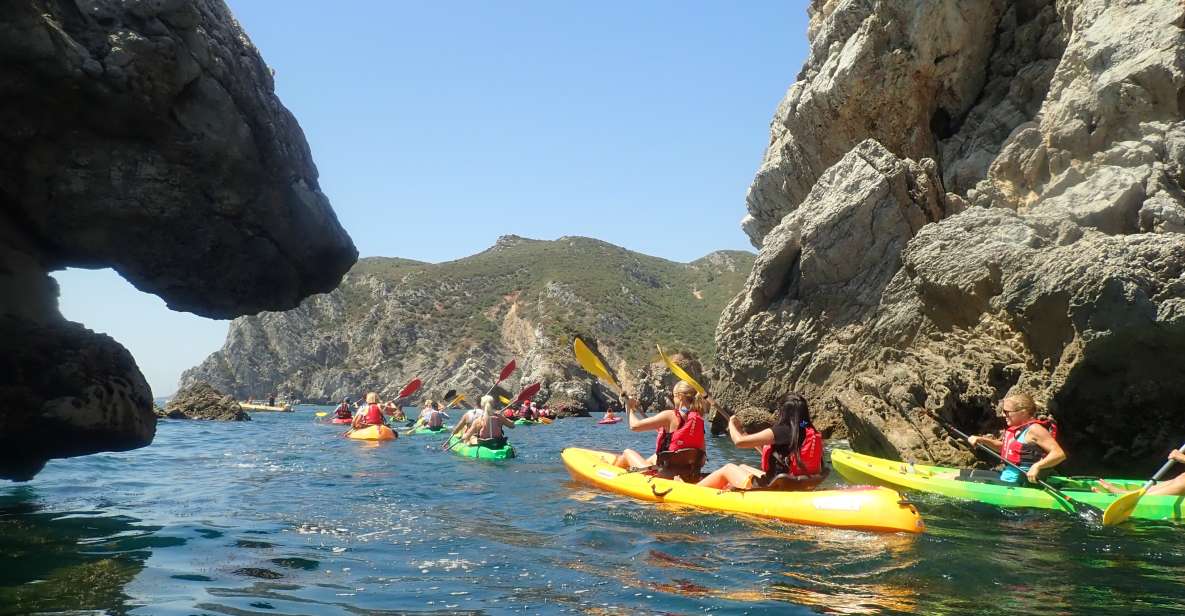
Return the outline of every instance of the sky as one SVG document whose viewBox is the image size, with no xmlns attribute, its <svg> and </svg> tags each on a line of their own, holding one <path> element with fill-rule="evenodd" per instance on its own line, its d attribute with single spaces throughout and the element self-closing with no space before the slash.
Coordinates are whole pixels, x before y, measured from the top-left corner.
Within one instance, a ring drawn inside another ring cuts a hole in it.
<svg viewBox="0 0 1185 616">
<path fill-rule="evenodd" d="M 760 164 L 774 111 L 807 56 L 805 2 L 616 1 L 588 3 L 541 1 L 354 2 L 227 0 L 230 7 L 275 74 L 277 94 L 303 127 L 320 173 L 321 186 L 362 256 L 396 256 L 432 262 L 452 260 L 484 250 L 505 233 L 546 240 L 573 234 L 594 237 L 644 253 L 685 262 L 719 249 L 753 250 L 740 228 L 746 190 Z M 222 345 L 228 323 L 170 311 L 161 299 L 137 291 L 113 271 L 69 270 L 57 273 L 63 315 L 116 338 L 132 352 L 157 396 L 173 393 L 181 371 L 196 364 Z"/>
</svg>

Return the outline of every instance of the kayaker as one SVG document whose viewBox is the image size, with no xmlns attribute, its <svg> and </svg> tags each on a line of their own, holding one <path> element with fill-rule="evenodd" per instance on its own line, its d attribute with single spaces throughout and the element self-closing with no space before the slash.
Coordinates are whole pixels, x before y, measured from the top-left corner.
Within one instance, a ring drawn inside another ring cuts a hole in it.
<svg viewBox="0 0 1185 616">
<path fill-rule="evenodd" d="M 777 410 L 773 426 L 750 435 L 745 433 L 735 414 L 728 421 L 728 432 L 734 444 L 742 448 L 754 448 L 761 453 L 761 469 L 728 463 L 699 481 L 697 485 L 721 489 L 749 489 L 755 485 L 765 487 L 780 475 L 787 475 L 794 481 L 786 482 L 786 490 L 813 488 L 822 478 L 823 438 L 812 423 L 806 399 L 798 393 L 789 393 L 783 399 Z"/>
<path fill-rule="evenodd" d="M 503 427 L 515 428 L 513 421 L 496 412 L 493 408 L 494 400 L 492 396 L 486 395 L 481 398 L 481 411 L 469 426 L 461 440 L 464 443 L 471 445 L 481 444 L 490 448 L 500 448 L 505 445 L 506 439 L 503 432 Z"/>
<path fill-rule="evenodd" d="M 667 409 L 649 417 L 641 417 L 638 413 L 638 401 L 634 397 L 626 400 L 630 430 L 635 432 L 658 431 L 654 455 L 645 458 L 632 449 L 626 449 L 614 461 L 615 466 L 628 469 L 655 466 L 660 452 L 674 452 L 682 450 L 697 450 L 701 453 L 689 464 L 700 467 L 706 459 L 703 414 L 709 405 L 707 399 L 701 395 L 686 381 L 679 381 L 671 391 L 676 409 Z M 661 474 L 670 474 L 663 470 L 678 471 L 678 475 L 685 478 L 697 475 L 700 469 L 681 468 L 677 469 L 658 469 Z"/>
<path fill-rule="evenodd" d="M 353 418 L 353 414 L 351 406 L 351 401 L 348 397 L 343 399 L 343 400 L 334 411 L 334 419 L 348 420 Z"/>
<path fill-rule="evenodd" d="M 383 406 L 384 414 L 391 420 L 401 422 L 406 420 L 406 415 L 401 405 L 397 405 L 394 400 L 388 400 Z"/>
<path fill-rule="evenodd" d="M 465 431 L 482 411 L 478 408 L 473 408 L 463 413 L 452 430 L 450 436 L 459 436 L 465 433 Z"/>
<path fill-rule="evenodd" d="M 443 410 L 442 406 L 438 403 L 428 400 L 417 421 L 417 424 L 425 426 L 430 429 L 436 430 L 444 427 L 444 420 L 450 418 Z"/>
<path fill-rule="evenodd" d="M 374 391 L 366 394 L 366 404 L 363 408 L 354 418 L 352 428 L 356 430 L 374 425 L 385 425 L 382 411 L 378 402 L 378 395 Z"/>
<path fill-rule="evenodd" d="M 1025 471 L 1024 476 L 1006 464 L 1001 471 L 961 469 L 958 476 L 959 480 L 990 483 L 1000 483 L 1012 485 L 1035 481 L 1066 459 L 1066 455 L 1056 440 L 1056 425 L 1050 420 L 1037 418 L 1037 407 L 1031 396 L 1021 393 L 1008 396 L 997 407 L 1007 423 L 1002 439 L 985 436 L 971 436 L 967 438 L 971 445 L 981 444 L 1000 452 L 1000 456 Z"/>
<path fill-rule="evenodd" d="M 1185 471 L 1171 480 L 1157 482 L 1146 491 L 1144 495 L 1159 495 L 1178 496 L 1185 495 Z M 1130 492 L 1103 479 L 1098 479 L 1097 483 L 1107 491 L 1114 494 L 1121 494 Z M 1174 448 L 1168 455 L 1168 459 L 1185 466 L 1185 454 Z"/>
<path fill-rule="evenodd" d="M 615 413 L 614 414 L 613 406 L 609 406 L 604 413 L 603 417 L 603 421 L 610 421 L 618 419 Z"/>
</svg>

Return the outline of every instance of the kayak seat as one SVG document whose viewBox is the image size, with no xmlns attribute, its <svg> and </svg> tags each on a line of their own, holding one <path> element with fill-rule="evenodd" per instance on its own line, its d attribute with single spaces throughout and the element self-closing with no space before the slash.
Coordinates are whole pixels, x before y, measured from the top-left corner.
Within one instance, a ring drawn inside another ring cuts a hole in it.
<svg viewBox="0 0 1185 616">
<path fill-rule="evenodd" d="M 668 479 L 679 477 L 684 481 L 690 483 L 698 482 L 702 476 L 701 471 L 707 460 L 706 451 L 693 448 L 686 448 L 678 450 L 662 452 L 657 455 L 654 467 L 654 475 L 661 478 Z"/>
<path fill-rule="evenodd" d="M 809 491 L 814 489 L 830 475 L 830 468 L 824 467 L 820 473 L 811 475 L 801 475 L 779 474 L 767 481 L 757 480 L 748 491 Z"/>
<path fill-rule="evenodd" d="M 500 437 L 502 438 L 484 439 L 478 439 L 476 446 L 491 449 L 500 449 L 506 446 L 508 442 L 507 437 Z"/>
</svg>

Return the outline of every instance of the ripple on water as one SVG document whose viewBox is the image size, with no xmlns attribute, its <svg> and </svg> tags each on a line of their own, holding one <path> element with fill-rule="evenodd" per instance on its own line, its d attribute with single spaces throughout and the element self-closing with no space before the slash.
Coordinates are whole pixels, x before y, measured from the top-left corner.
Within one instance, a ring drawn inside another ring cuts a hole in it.
<svg viewBox="0 0 1185 616">
<path fill-rule="evenodd" d="M 1180 571 L 1185 565 L 1185 546 L 1180 525 L 1139 523 L 1113 529 L 1090 529 L 1058 512 L 1015 512 L 923 495 L 912 496 L 927 519 L 926 535 L 885 535 L 805 526 L 642 503 L 571 482 L 558 460 L 565 445 L 614 450 L 647 447 L 647 437 L 574 419 L 512 433 L 520 458 L 503 464 L 481 464 L 451 456 L 413 437 L 376 445 L 351 442 L 302 413 L 261 415 L 242 425 L 161 422 L 155 444 L 142 450 L 54 461 L 34 483 L 0 489 L 0 614 L 84 611 L 140 614 L 276 614 L 747 613 L 834 614 L 1035 612 L 1092 614 L 1185 611 Z M 714 441 L 709 452 L 713 462 L 748 460 L 752 455 Z"/>
</svg>

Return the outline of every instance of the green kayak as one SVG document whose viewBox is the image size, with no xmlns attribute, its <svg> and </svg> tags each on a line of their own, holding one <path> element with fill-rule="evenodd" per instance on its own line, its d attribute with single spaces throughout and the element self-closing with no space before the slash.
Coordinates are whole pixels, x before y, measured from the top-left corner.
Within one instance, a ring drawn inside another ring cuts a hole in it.
<svg viewBox="0 0 1185 616">
<path fill-rule="evenodd" d="M 1065 509 L 1060 502 L 1040 488 L 1014 487 L 957 480 L 958 469 L 892 461 L 845 450 L 831 450 L 832 467 L 850 483 L 881 485 L 898 489 L 905 489 L 986 503 L 1002 507 Z M 1091 491 L 1098 486 L 1096 478 L 1071 478 L 1052 476 L 1045 481 L 1076 501 L 1093 505 L 1104 511 L 1119 495 Z M 1155 520 L 1184 520 L 1185 496 L 1143 496 L 1131 517 Z M 1111 483 L 1126 490 L 1138 490 L 1145 481 L 1134 479 L 1106 479 Z"/>
<path fill-rule="evenodd" d="M 491 448 L 480 445 L 467 445 L 461 444 L 460 439 L 456 437 L 450 437 L 448 444 L 449 449 L 455 454 L 464 457 L 492 460 L 501 460 L 510 459 L 515 457 L 515 451 L 512 445 L 508 443 L 499 448 Z"/>
<path fill-rule="evenodd" d="M 533 420 L 523 419 L 518 419 L 514 421 L 514 424 L 520 426 L 539 425 L 541 422 Z"/>
<path fill-rule="evenodd" d="M 431 428 L 424 426 L 420 426 L 408 432 L 408 435 L 446 435 L 452 433 L 447 427 Z"/>
</svg>

